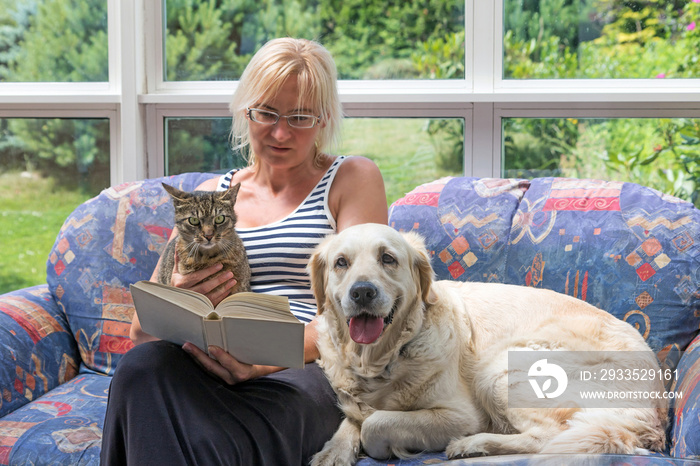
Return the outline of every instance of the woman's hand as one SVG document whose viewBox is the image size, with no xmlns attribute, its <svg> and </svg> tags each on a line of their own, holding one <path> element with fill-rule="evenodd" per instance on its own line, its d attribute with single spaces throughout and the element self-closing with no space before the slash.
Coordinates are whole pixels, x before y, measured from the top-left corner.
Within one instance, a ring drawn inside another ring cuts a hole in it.
<svg viewBox="0 0 700 466">
<path fill-rule="evenodd" d="M 215 264 L 207 268 L 184 275 L 180 274 L 178 268 L 179 260 L 177 252 L 175 253 L 174 264 L 170 284 L 176 287 L 195 291 L 207 296 L 215 307 L 228 295 L 237 282 L 233 276 L 232 272 L 228 271 L 215 276 L 214 275 L 222 269 L 222 264 Z"/>
<path fill-rule="evenodd" d="M 229 271 L 216 276 L 212 276 L 222 269 L 222 264 L 216 264 L 204 269 L 185 275 L 180 274 L 178 270 L 178 258 L 176 252 L 173 270 L 171 278 L 171 285 L 182 288 L 189 289 L 199 292 L 207 296 L 214 306 L 218 305 L 229 293 L 236 283 L 232 273 Z M 144 332 L 141 327 L 138 315 L 134 313 L 130 329 L 130 337 L 134 344 L 138 345 L 145 342 L 157 340 L 158 339 Z M 161 265 L 162 257 L 151 277 L 151 281 L 157 282 L 159 269 Z"/>
<path fill-rule="evenodd" d="M 190 342 L 183 344 L 183 350 L 192 356 L 199 365 L 228 384 L 233 385 L 248 380 L 272 373 L 282 369 L 281 367 L 252 365 L 241 363 L 228 353 L 218 346 L 209 346 L 209 355 Z"/>
<path fill-rule="evenodd" d="M 183 344 L 183 350 L 190 354 L 201 367 L 230 385 L 266 375 L 285 369 L 284 367 L 256 365 L 243 364 L 221 348 L 213 345 L 209 347 L 209 355 L 190 342 Z M 320 356 L 316 345 L 317 335 L 317 320 L 315 319 L 305 327 L 304 340 L 304 358 L 306 363 L 311 363 Z"/>
</svg>

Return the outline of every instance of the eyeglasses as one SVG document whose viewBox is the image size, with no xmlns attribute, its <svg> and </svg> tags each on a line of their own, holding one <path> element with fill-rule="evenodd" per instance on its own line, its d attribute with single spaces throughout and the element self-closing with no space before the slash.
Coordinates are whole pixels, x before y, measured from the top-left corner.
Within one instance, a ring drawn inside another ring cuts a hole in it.
<svg viewBox="0 0 700 466">
<path fill-rule="evenodd" d="M 320 116 L 308 115 L 304 114 L 280 115 L 274 112 L 255 108 L 247 108 L 247 114 L 250 120 L 265 125 L 273 125 L 277 123 L 280 118 L 286 118 L 289 126 L 294 128 L 307 129 L 314 127 L 320 120 Z"/>
</svg>

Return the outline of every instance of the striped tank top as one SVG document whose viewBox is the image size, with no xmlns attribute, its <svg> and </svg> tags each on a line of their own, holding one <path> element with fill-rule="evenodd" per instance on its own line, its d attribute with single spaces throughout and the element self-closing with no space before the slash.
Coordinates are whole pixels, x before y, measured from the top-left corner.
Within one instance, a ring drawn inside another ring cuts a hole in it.
<svg viewBox="0 0 700 466">
<path fill-rule="evenodd" d="M 328 194 L 338 168 L 345 158 L 341 156 L 336 159 L 323 177 L 303 202 L 290 214 L 281 220 L 268 225 L 251 228 L 235 228 L 245 245 L 251 269 L 251 289 L 255 292 L 288 296 L 292 313 L 302 322 L 309 323 L 316 315 L 316 302 L 311 290 L 310 278 L 306 271 L 306 267 L 315 248 L 327 234 L 335 232 L 336 228 L 335 220 L 330 212 L 328 204 Z M 221 176 L 217 190 L 221 191 L 229 188 L 233 176 L 239 169 L 235 169 Z"/>
</svg>

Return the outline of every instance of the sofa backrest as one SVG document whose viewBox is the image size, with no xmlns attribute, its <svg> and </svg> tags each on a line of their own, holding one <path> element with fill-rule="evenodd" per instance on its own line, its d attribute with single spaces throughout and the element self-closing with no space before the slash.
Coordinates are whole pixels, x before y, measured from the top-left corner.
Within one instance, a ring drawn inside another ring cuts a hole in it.
<svg viewBox="0 0 700 466">
<path fill-rule="evenodd" d="M 133 346 L 129 338 L 130 323 L 134 310 L 128 285 L 137 281 L 149 279 L 173 229 L 173 208 L 169 196 L 160 185 L 162 181 L 186 191 L 194 190 L 202 182 L 215 176 L 214 174 L 191 173 L 169 177 L 126 183 L 104 190 L 101 194 L 79 206 L 66 220 L 50 253 L 47 265 L 47 280 L 50 290 L 58 304 L 64 309 L 72 333 L 78 344 L 83 367 L 93 371 L 111 375 L 122 354 Z"/>
<path fill-rule="evenodd" d="M 419 187 L 391 205 L 389 225 L 400 231 L 415 230 L 425 237 L 437 278 L 466 281 L 497 282 L 545 288 L 577 297 L 609 312 L 637 328 L 655 352 L 680 353 L 698 333 L 700 322 L 700 211 L 691 204 L 633 183 L 555 178 L 541 178 L 530 180 L 460 178 L 444 178 Z"/>
</svg>

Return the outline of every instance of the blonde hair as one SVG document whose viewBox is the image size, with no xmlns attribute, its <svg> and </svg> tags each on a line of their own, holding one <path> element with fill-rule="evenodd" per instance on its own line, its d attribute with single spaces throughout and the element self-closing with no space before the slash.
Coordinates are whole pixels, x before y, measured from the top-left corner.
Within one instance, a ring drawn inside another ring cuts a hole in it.
<svg viewBox="0 0 700 466">
<path fill-rule="evenodd" d="M 322 152 L 338 146 L 343 112 L 337 89 L 337 72 L 335 63 L 329 51 L 318 42 L 304 39 L 280 38 L 269 41 L 254 55 L 242 74 L 229 107 L 233 115 L 231 139 L 234 149 L 250 148 L 249 121 L 246 117 L 246 109 L 252 107 L 277 94 L 289 76 L 296 76 L 299 90 L 299 107 L 304 102 L 311 105 L 314 110 L 320 117 L 322 126 L 316 139 L 316 152 L 313 164 L 319 167 L 324 156 Z M 249 166 L 255 166 L 255 155 L 250 149 L 248 157 Z"/>
</svg>

